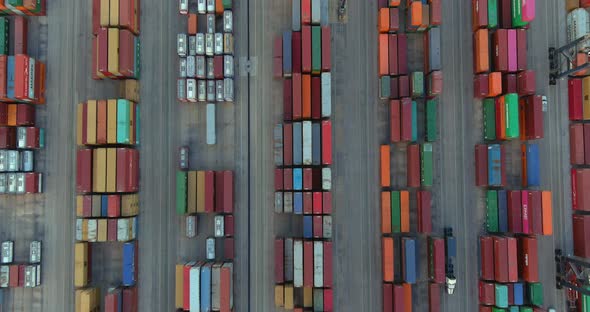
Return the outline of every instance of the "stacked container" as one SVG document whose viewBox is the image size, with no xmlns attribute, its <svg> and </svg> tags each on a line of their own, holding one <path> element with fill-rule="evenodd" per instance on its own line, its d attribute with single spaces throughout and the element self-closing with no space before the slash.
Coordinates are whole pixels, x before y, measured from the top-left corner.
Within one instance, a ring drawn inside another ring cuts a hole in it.
<svg viewBox="0 0 590 312">
<path fill-rule="evenodd" d="M 46 15 L 46 0 L 2 0 L 0 3 L 0 15 L 17 15 L 42 16 Z"/>
<path fill-rule="evenodd" d="M 227 262 L 191 261 L 185 263 L 176 265 L 175 277 L 175 299 L 177 308 L 183 311 L 212 311 L 229 312 L 233 310 L 233 263 Z"/>
</svg>

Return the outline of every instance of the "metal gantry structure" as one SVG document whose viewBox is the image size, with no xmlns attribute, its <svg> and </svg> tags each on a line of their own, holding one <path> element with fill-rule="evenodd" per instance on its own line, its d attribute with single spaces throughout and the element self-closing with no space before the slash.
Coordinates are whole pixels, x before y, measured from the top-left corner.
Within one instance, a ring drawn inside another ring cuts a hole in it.
<svg viewBox="0 0 590 312">
<path fill-rule="evenodd" d="M 549 64 L 550 62 L 549 81 L 550 85 L 556 85 L 557 80 L 583 70 L 590 68 L 590 63 L 587 62 L 579 66 L 576 63 L 577 52 L 586 50 L 584 44 L 590 41 L 590 33 L 558 48 L 550 47 L 549 50 Z M 588 51 L 584 52 L 588 54 Z"/>
<path fill-rule="evenodd" d="M 555 252 L 556 270 L 556 289 L 565 289 L 569 292 L 567 297 L 570 311 L 577 311 L 576 305 L 579 295 L 583 295 L 590 296 L 590 289 L 586 288 L 590 285 L 590 262 L 586 259 L 574 256 L 567 255 L 563 255 L 562 250 L 556 248 Z"/>
</svg>

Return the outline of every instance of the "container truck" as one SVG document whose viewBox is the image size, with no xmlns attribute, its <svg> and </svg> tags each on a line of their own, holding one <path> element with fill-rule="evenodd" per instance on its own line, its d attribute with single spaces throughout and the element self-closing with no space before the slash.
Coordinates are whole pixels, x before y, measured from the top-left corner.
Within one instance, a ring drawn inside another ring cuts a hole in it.
<svg viewBox="0 0 590 312">
<path fill-rule="evenodd" d="M 445 261 L 446 265 L 445 268 L 445 273 L 446 277 L 445 279 L 446 287 L 448 294 L 452 295 L 454 291 L 456 284 L 456 280 L 454 271 L 454 267 L 456 255 L 456 241 L 453 235 L 453 228 L 444 228 L 445 242 Z"/>
</svg>

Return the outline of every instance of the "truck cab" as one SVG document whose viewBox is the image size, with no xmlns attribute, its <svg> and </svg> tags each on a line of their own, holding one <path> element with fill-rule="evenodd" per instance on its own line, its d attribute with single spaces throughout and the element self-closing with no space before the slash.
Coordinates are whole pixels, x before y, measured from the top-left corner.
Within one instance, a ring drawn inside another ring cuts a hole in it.
<svg viewBox="0 0 590 312">
<path fill-rule="evenodd" d="M 456 284 L 456 279 L 454 269 L 454 264 L 456 256 L 456 241 L 453 235 L 453 228 L 444 228 L 445 244 L 445 248 L 446 266 L 445 271 L 446 279 L 446 288 L 449 295 L 453 294 Z"/>
</svg>

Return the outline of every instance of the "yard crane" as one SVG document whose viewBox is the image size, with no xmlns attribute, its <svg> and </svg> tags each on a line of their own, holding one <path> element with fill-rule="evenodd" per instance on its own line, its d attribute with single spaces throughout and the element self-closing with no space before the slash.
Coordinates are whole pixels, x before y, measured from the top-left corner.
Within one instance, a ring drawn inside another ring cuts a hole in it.
<svg viewBox="0 0 590 312">
<path fill-rule="evenodd" d="M 555 250 L 556 272 L 556 288 L 561 289 L 565 288 L 567 291 L 567 298 L 570 311 L 577 311 L 576 303 L 580 295 L 580 294 L 590 296 L 590 275 L 590 262 L 585 259 L 575 256 L 563 255 L 561 248 Z"/>
<path fill-rule="evenodd" d="M 549 47 L 549 61 L 550 65 L 549 78 L 549 82 L 552 86 L 556 84 L 557 80 L 585 69 L 590 68 L 590 63 L 586 62 L 585 64 L 578 66 L 575 61 L 578 51 L 585 51 L 586 54 L 590 52 L 585 48 L 584 44 L 590 40 L 590 34 L 585 35 L 559 48 Z"/>
</svg>

